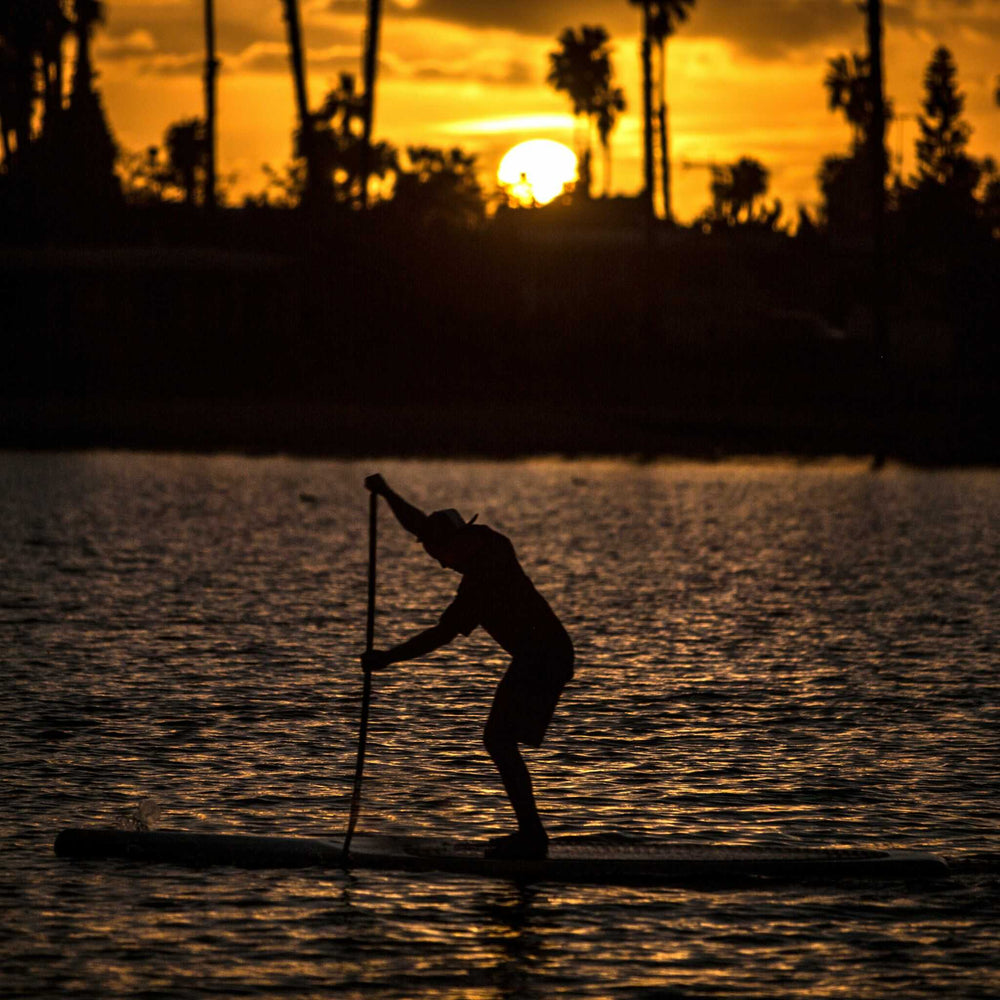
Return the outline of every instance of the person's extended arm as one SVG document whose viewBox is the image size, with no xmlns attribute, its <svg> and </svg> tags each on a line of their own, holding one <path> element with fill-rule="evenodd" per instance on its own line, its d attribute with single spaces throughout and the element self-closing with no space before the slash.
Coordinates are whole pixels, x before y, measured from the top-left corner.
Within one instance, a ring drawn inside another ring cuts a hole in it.
<svg viewBox="0 0 1000 1000">
<path fill-rule="evenodd" d="M 370 491 L 384 498 L 395 516 L 404 529 L 419 538 L 422 533 L 427 517 L 423 512 L 405 500 L 394 491 L 380 474 L 374 474 L 365 479 L 365 487 Z"/>
<path fill-rule="evenodd" d="M 365 670 L 379 671 L 394 663 L 417 659 L 427 655 L 449 643 L 456 637 L 457 633 L 453 628 L 444 626 L 439 623 L 421 632 L 400 644 L 388 650 L 373 650 L 362 655 L 362 665 Z"/>
</svg>

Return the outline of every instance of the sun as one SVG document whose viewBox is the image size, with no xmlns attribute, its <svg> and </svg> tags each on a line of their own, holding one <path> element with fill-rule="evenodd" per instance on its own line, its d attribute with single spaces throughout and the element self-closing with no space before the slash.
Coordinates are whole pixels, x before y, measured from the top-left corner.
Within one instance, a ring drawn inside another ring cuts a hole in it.
<svg viewBox="0 0 1000 1000">
<path fill-rule="evenodd" d="M 521 205 L 546 204 L 559 196 L 567 185 L 577 180 L 577 158 L 573 151 L 562 143 L 546 139 L 535 139 L 520 143 L 511 148 L 503 157 L 498 168 L 497 179 Z"/>
</svg>

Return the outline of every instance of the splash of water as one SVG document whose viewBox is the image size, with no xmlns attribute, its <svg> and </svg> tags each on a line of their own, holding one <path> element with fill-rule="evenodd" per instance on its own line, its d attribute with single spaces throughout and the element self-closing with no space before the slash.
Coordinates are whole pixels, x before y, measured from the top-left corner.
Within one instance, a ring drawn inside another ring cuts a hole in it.
<svg viewBox="0 0 1000 1000">
<path fill-rule="evenodd" d="M 124 807 L 116 811 L 115 818 L 115 827 L 124 830 L 143 832 L 152 830 L 159 821 L 161 813 L 161 803 L 153 797 L 146 797 L 136 804 Z"/>
</svg>

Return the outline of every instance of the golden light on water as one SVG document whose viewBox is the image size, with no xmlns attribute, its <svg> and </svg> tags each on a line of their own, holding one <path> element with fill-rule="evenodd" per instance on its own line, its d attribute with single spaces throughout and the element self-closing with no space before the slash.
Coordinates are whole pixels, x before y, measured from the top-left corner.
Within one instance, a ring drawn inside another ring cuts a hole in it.
<svg viewBox="0 0 1000 1000">
<path fill-rule="evenodd" d="M 573 151 L 563 144 L 550 139 L 533 139 L 518 144 L 510 149 L 501 160 L 497 174 L 498 182 L 509 190 L 512 196 L 523 205 L 546 204 L 560 195 L 568 185 L 574 183 L 577 178 L 577 158 Z"/>
</svg>

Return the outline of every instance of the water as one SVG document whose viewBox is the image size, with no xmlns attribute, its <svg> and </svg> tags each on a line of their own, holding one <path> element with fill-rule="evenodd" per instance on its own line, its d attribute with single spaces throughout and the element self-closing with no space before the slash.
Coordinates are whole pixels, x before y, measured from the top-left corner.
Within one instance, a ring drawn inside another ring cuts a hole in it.
<svg viewBox="0 0 1000 1000">
<path fill-rule="evenodd" d="M 506 532 L 576 639 L 579 667 L 544 748 L 529 757 L 550 832 L 754 843 L 927 847 L 955 863 L 949 881 L 695 889 L 535 886 L 443 875 L 213 870 L 60 861 L 50 847 L 61 826 L 128 823 L 142 803 L 159 809 L 160 828 L 300 834 L 343 831 L 353 776 L 365 610 L 367 463 L 89 453 L 0 456 L 0 634 L 3 638 L 0 953 L 4 997 L 242 996 L 403 998 L 994 997 L 1000 994 L 996 953 L 1000 842 L 997 651 L 1000 638 L 1000 472 L 890 469 L 873 476 L 859 464 L 632 464 L 625 462 L 383 462 L 381 470 L 420 506 L 455 506 Z M 479 632 L 429 659 L 377 677 L 360 830 L 483 838 L 509 826 L 508 811 L 478 736 L 504 657 Z M 383 645 L 433 621 L 456 585 L 382 511 L 378 635 Z"/>
</svg>

